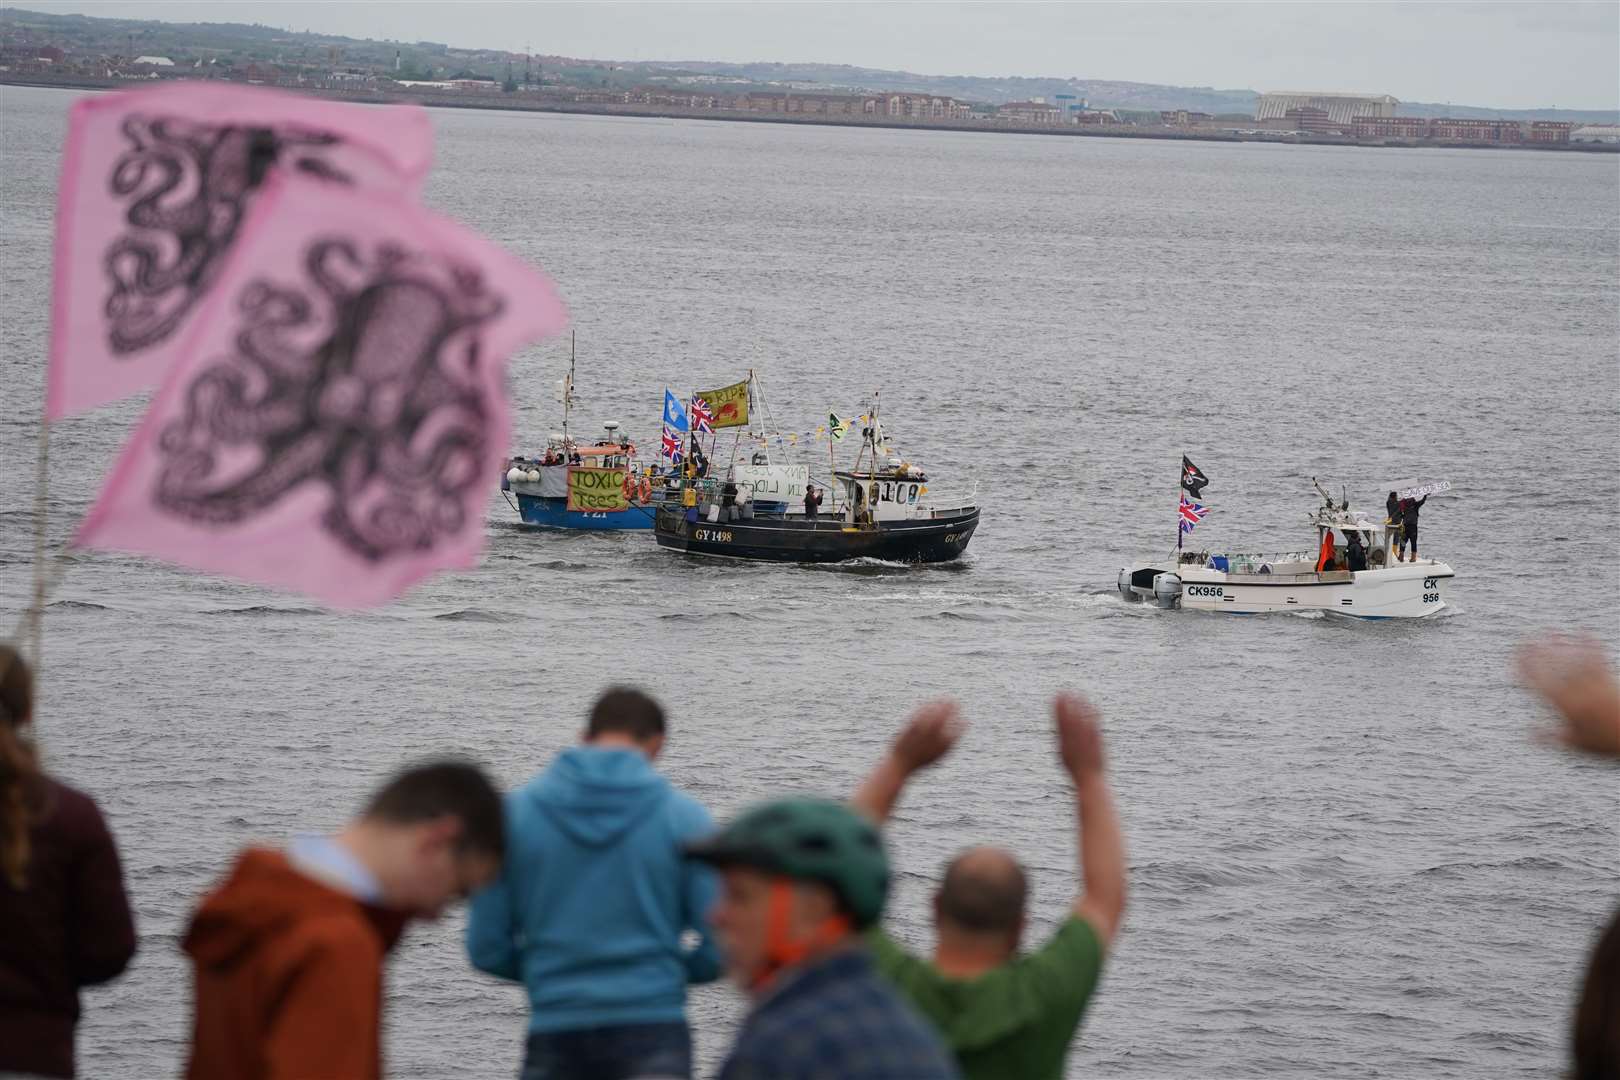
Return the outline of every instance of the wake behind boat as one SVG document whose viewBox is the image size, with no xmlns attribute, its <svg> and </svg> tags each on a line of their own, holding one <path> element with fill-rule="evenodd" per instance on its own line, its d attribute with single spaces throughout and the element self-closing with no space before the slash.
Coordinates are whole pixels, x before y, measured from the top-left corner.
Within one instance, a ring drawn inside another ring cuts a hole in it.
<svg viewBox="0 0 1620 1080">
<path fill-rule="evenodd" d="M 1308 519 L 1316 534 L 1316 556 L 1306 552 L 1282 554 L 1186 552 L 1178 549 L 1173 560 L 1153 561 L 1120 570 L 1117 589 L 1128 602 L 1152 601 L 1160 607 L 1250 614 L 1267 612 L 1315 610 L 1364 619 L 1424 618 L 1445 610 L 1454 570 L 1446 563 L 1417 557 L 1404 561 L 1399 557 L 1399 522 L 1370 520 L 1364 513 L 1350 511 L 1347 498 L 1335 500 L 1316 484 L 1325 502 Z M 1207 479 L 1184 457 L 1181 536 L 1186 536 L 1207 511 L 1201 503 L 1188 498 L 1187 492 L 1198 498 Z"/>
</svg>

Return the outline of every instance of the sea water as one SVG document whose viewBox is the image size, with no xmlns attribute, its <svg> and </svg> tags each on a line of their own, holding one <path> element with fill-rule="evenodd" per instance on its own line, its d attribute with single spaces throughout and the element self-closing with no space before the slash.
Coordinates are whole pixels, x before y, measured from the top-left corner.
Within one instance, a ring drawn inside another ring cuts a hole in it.
<svg viewBox="0 0 1620 1080">
<path fill-rule="evenodd" d="M 1539 711 L 1508 670 L 1514 643 L 1547 629 L 1590 630 L 1617 644 L 1619 158 L 1564 153 L 1233 145 L 440 111 L 430 201 L 556 276 L 578 329 L 578 431 L 608 420 L 655 447 L 664 387 L 683 393 L 761 373 L 777 427 L 804 432 L 881 394 L 886 430 L 942 501 L 974 490 L 985 512 L 966 559 L 950 566 L 802 568 L 692 560 L 658 549 L 650 536 L 528 532 L 491 486 L 485 559 L 372 613 L 332 614 L 307 601 L 128 557 L 74 554 L 47 613 L 39 731 L 52 769 L 96 795 L 117 834 L 140 929 L 140 953 L 121 981 L 87 994 L 80 1044 L 85 1077 L 173 1076 L 187 1045 L 188 967 L 177 946 L 189 912 L 241 845 L 337 827 L 391 769 L 428 754 L 468 753 L 515 786 L 577 738 L 591 698 L 608 683 L 636 682 L 665 700 L 673 728 L 661 767 L 721 818 L 784 791 L 847 795 L 920 700 L 954 695 L 973 725 L 954 756 L 913 783 L 889 832 L 897 879 L 888 924 L 908 944 L 928 945 L 927 901 L 945 859 L 971 843 L 1006 843 L 1031 868 L 1033 942 L 1061 919 L 1077 889 L 1073 804 L 1053 754 L 1048 699 L 1070 687 L 1098 701 L 1129 842 L 1132 906 L 1069 1068 L 1073 1077 L 1548 1076 L 1559 1067 L 1584 956 L 1620 895 L 1620 781 L 1614 771 L 1531 743 Z M 1369 624 L 1295 616 L 1223 617 L 1124 605 L 1113 590 L 1118 567 L 1173 546 L 1179 457 L 1185 452 L 1211 477 L 1195 544 L 1218 551 L 1308 548 L 1313 475 L 1375 515 L 1395 477 L 1453 482 L 1423 508 L 1422 551 L 1455 567 L 1454 610 L 1437 620 Z M 46 337 L 52 205 L 68 92 L 0 88 L 0 606 L 11 617 L 29 593 L 33 469 Z M 469 970 L 458 914 L 410 933 L 391 966 L 387 992 L 389 1073 L 404 1078 L 513 1076 L 527 1019 L 524 993 Z M 142 406 L 134 400 L 56 424 L 51 435 L 49 535 L 68 537 Z M 568 350 L 551 342 L 514 358 L 518 451 L 534 451 L 559 422 L 552 392 Z M 712 1071 L 744 1006 L 729 988 L 691 995 L 701 1064 Z M 824 482 L 828 447 L 811 443 L 797 455 Z"/>
</svg>

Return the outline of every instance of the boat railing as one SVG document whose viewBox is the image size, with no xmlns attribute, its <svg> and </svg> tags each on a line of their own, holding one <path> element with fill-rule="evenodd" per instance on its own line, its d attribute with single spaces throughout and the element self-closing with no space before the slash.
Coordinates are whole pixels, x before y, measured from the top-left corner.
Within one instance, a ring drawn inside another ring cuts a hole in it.
<svg viewBox="0 0 1620 1080">
<path fill-rule="evenodd" d="M 1288 573 L 1298 572 L 1293 568 L 1303 564 L 1314 570 L 1316 558 L 1308 552 L 1219 552 L 1202 551 L 1198 552 L 1181 552 L 1178 563 L 1184 566 L 1201 566 L 1218 571 L 1237 574 Z"/>
</svg>

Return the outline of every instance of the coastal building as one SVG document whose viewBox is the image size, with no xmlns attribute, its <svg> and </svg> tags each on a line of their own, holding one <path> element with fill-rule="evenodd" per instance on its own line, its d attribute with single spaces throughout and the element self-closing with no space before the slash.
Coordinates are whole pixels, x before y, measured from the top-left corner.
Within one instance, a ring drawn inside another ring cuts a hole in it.
<svg viewBox="0 0 1620 1080">
<path fill-rule="evenodd" d="M 751 92 L 743 96 L 740 103 L 748 112 L 832 116 L 845 115 L 863 115 L 866 111 L 867 99 L 857 95 L 790 92 Z"/>
<path fill-rule="evenodd" d="M 711 109 L 720 108 L 724 99 L 718 94 L 659 88 L 642 88 L 632 93 L 632 102 L 652 106 L 688 109 Z"/>
<path fill-rule="evenodd" d="M 1335 125 L 1350 126 L 1356 116 L 1391 117 L 1399 103 L 1397 99 L 1388 95 L 1360 95 L 1304 91 L 1275 91 L 1262 94 L 1257 104 L 1256 120 L 1285 120 L 1290 109 L 1319 109 L 1325 111 L 1329 120 Z"/>
<path fill-rule="evenodd" d="M 1532 121 L 1526 133 L 1526 140 L 1533 143 L 1552 144 L 1566 144 L 1570 142 L 1574 124 L 1568 122 L 1550 121 Z"/>
<path fill-rule="evenodd" d="M 1082 126 L 1119 125 L 1123 123 L 1116 110 L 1100 110 L 1084 109 L 1077 112 L 1072 113 L 1070 118 L 1072 123 Z"/>
<path fill-rule="evenodd" d="M 1416 140 L 1429 138 L 1430 122 L 1427 118 L 1390 116 L 1357 116 L 1352 121 L 1351 132 L 1357 139 L 1399 139 Z"/>
<path fill-rule="evenodd" d="M 1041 101 L 1022 101 L 1003 104 L 997 108 L 996 114 L 998 119 L 1017 123 L 1037 125 L 1054 125 L 1060 123 L 1063 117 L 1062 111 L 1055 106 Z"/>
<path fill-rule="evenodd" d="M 1176 110 L 1162 110 L 1160 114 L 1161 122 L 1167 126 L 1182 127 L 1189 127 L 1213 122 L 1216 118 L 1211 114 L 1205 112 L 1182 109 Z"/>
<path fill-rule="evenodd" d="M 1511 144 L 1523 141 L 1523 130 L 1517 121 L 1479 119 L 1436 118 L 1431 122 L 1430 137 L 1436 140 L 1491 144 Z"/>
<path fill-rule="evenodd" d="M 1319 107 L 1305 106 L 1290 109 L 1285 112 L 1284 119 L 1291 122 L 1294 130 L 1306 132 L 1325 133 L 1340 131 L 1340 125 L 1332 120 L 1327 110 Z"/>
<path fill-rule="evenodd" d="M 1054 94 L 1053 100 L 1063 113 L 1066 118 L 1075 123 L 1089 122 L 1080 120 L 1080 116 L 1095 111 L 1090 109 L 1088 99 L 1075 94 Z"/>
<path fill-rule="evenodd" d="M 1575 128 L 1570 132 L 1568 141 L 1574 144 L 1595 144 L 1620 145 L 1620 125 L 1584 125 Z"/>
<path fill-rule="evenodd" d="M 971 113 L 971 106 L 952 98 L 924 94 L 893 93 L 885 95 L 865 98 L 863 109 L 867 114 L 912 119 L 968 119 Z"/>
<path fill-rule="evenodd" d="M 167 68 L 171 68 L 176 66 L 174 61 L 168 57 L 144 55 L 136 58 L 133 62 L 137 66 L 143 66 Z"/>
</svg>

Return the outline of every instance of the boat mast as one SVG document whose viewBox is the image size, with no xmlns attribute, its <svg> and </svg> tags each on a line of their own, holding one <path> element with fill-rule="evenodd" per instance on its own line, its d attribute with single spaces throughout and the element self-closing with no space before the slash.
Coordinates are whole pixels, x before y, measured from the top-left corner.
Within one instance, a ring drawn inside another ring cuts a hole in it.
<svg viewBox="0 0 1620 1080">
<path fill-rule="evenodd" d="M 563 393 L 564 414 L 563 429 L 565 449 L 569 448 L 571 444 L 569 433 L 569 423 L 573 392 L 576 354 L 575 350 L 577 331 L 571 330 L 570 339 L 570 367 Z"/>
<path fill-rule="evenodd" d="M 877 488 L 876 484 L 878 461 L 877 447 L 878 443 L 878 422 L 879 400 L 878 391 L 874 391 L 872 407 L 869 418 L 868 437 L 872 454 L 870 469 L 870 482 L 867 498 L 869 518 L 874 530 L 877 526 L 877 510 L 876 506 Z"/>
</svg>

